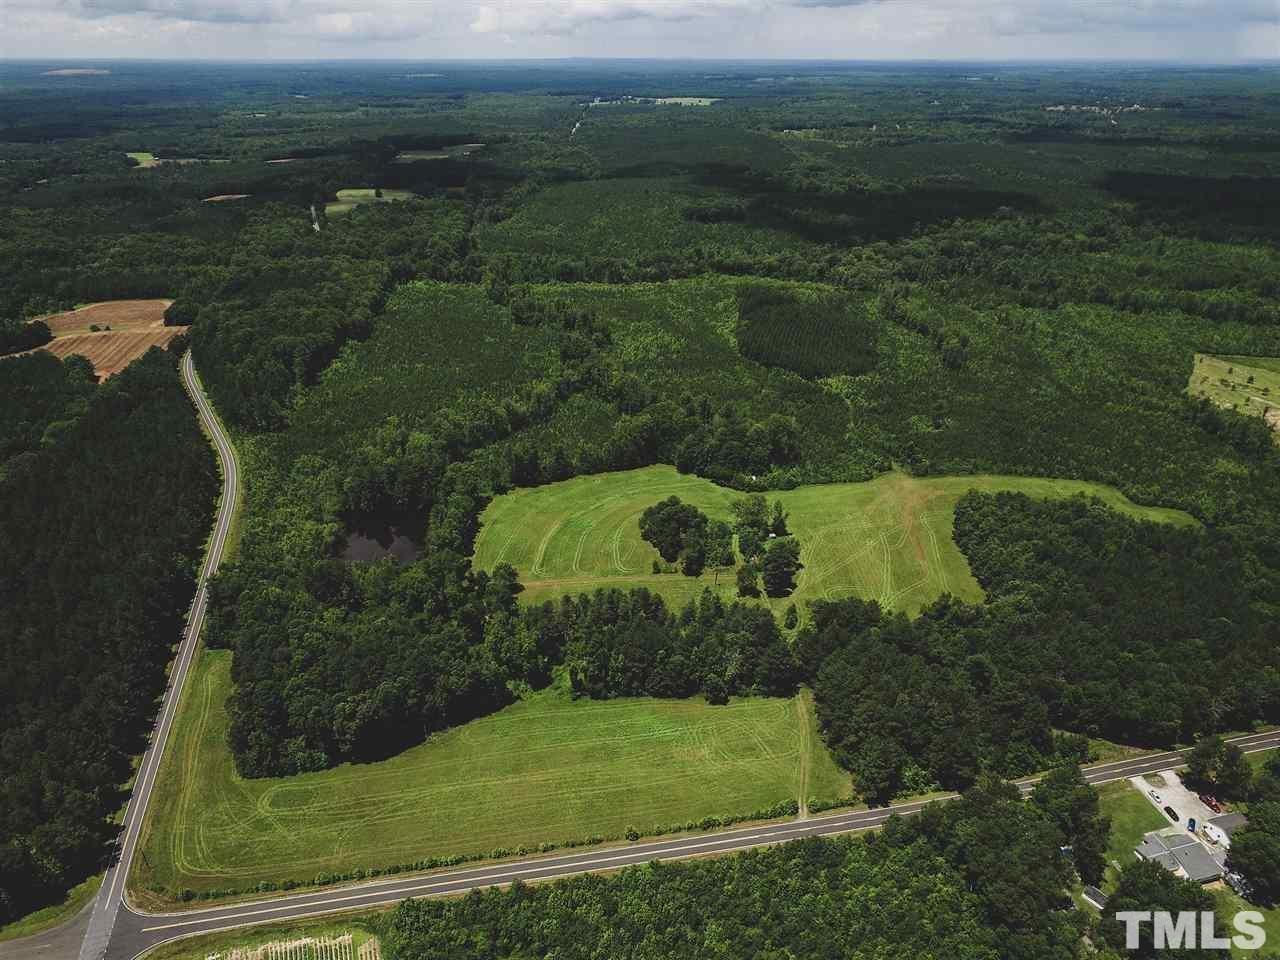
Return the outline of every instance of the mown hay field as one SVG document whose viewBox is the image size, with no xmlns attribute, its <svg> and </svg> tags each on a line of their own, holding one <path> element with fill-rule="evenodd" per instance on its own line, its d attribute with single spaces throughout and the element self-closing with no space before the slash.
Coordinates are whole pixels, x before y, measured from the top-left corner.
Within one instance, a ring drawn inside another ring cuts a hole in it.
<svg viewBox="0 0 1280 960">
<path fill-rule="evenodd" d="M 945 592 L 972 602 L 983 596 L 953 538 L 954 506 L 968 490 L 1020 492 L 1042 498 L 1088 494 L 1131 516 L 1191 524 L 1191 517 L 1178 511 L 1137 506 L 1110 487 L 1080 481 L 996 476 L 917 478 L 894 472 L 865 483 L 810 485 L 766 495 L 781 501 L 790 516 L 789 527 L 801 544 L 803 567 L 791 598 L 766 601 L 779 610 L 789 603 L 854 596 L 878 600 L 884 607 L 914 613 Z M 730 503 L 743 494 L 695 476 L 679 474 L 672 466 L 659 466 L 581 477 L 539 487 L 520 489 L 494 499 L 484 512 L 475 550 L 475 566 L 486 571 L 503 562 L 514 565 L 524 586 L 523 601 L 535 602 L 603 587 L 649 587 L 678 607 L 710 586 L 727 598 L 737 593 L 732 569 L 710 570 L 693 579 L 678 573 L 653 574 L 652 566 L 659 553 L 638 534 L 641 511 L 674 494 L 716 519 L 731 520 Z"/>
<path fill-rule="evenodd" d="M 87 305 L 75 310 L 41 318 L 49 327 L 55 338 L 42 348 L 62 359 L 72 355 L 81 355 L 91 361 L 98 376 L 104 379 L 118 373 L 153 346 L 164 348 L 177 336 L 186 330 L 182 327 L 164 325 L 164 312 L 173 301 L 164 299 L 106 301 Z"/>
<path fill-rule="evenodd" d="M 246 888 L 263 881 L 310 880 L 320 873 L 389 866 L 434 855 L 471 854 L 599 836 L 620 837 L 631 825 L 642 831 L 717 816 L 746 814 L 803 796 L 829 800 L 850 794 L 850 784 L 822 745 L 807 692 L 793 699 L 736 699 L 726 706 L 710 706 L 701 700 L 573 700 L 553 687 L 487 717 L 441 733 L 391 759 L 287 778 L 243 780 L 236 774 L 228 747 L 225 701 L 232 690 L 229 651 L 201 651 L 186 691 L 148 815 L 142 857 L 136 861 L 133 888 L 143 899 L 180 892 Z"/>
</svg>

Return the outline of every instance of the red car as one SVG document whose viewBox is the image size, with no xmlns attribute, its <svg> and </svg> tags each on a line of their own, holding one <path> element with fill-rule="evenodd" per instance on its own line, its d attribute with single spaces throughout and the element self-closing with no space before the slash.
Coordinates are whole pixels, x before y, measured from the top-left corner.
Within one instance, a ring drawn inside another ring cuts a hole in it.
<svg viewBox="0 0 1280 960">
<path fill-rule="evenodd" d="M 1202 793 L 1199 797 L 1200 801 L 1208 807 L 1215 813 L 1221 813 L 1222 809 L 1221 804 L 1213 797 Z"/>
</svg>

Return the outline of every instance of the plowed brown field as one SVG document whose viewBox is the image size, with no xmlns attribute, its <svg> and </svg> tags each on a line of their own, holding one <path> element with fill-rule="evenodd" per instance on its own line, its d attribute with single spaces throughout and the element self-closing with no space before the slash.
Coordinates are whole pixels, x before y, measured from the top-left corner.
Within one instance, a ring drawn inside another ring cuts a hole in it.
<svg viewBox="0 0 1280 960">
<path fill-rule="evenodd" d="M 173 301 L 167 299 L 110 301 L 92 304 L 73 311 L 42 318 L 54 335 L 54 339 L 43 348 L 61 359 L 73 354 L 83 355 L 91 361 L 99 377 L 104 379 L 118 372 L 153 346 L 164 347 L 186 328 L 163 325 L 163 313 Z M 109 330 L 89 331 L 92 324 Z"/>
</svg>

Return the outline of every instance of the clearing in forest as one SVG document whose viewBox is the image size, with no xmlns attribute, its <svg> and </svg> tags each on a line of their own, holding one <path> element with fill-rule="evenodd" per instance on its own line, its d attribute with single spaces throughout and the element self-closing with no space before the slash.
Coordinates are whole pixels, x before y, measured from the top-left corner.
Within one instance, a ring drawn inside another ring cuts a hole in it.
<svg viewBox="0 0 1280 960">
<path fill-rule="evenodd" d="M 434 149 L 412 150 L 404 150 L 397 153 L 393 162 L 398 163 L 410 163 L 422 160 L 435 160 L 465 157 L 485 147 L 485 143 L 468 143 L 447 146 Z"/>
<path fill-rule="evenodd" d="M 1097 497 L 1126 514 L 1151 519 L 1191 523 L 1191 517 L 1178 511 L 1137 506 L 1111 487 L 1079 481 L 997 476 L 915 478 L 894 472 L 864 483 L 811 485 L 765 495 L 771 501 L 780 500 L 789 515 L 789 529 L 800 541 L 803 566 L 792 597 L 767 602 L 778 609 L 793 601 L 803 610 L 805 601 L 855 596 L 877 600 L 886 608 L 914 613 L 945 592 L 973 602 L 984 596 L 952 536 L 955 504 L 968 490 L 1021 492 L 1039 498 L 1066 497 L 1081 493 Z M 653 574 L 657 550 L 639 536 L 639 517 L 644 509 L 672 495 L 698 507 L 713 519 L 731 520 L 730 503 L 744 494 L 663 465 L 640 469 L 580 477 L 539 487 L 518 489 L 493 500 L 484 512 L 475 547 L 475 567 L 489 571 L 500 562 L 513 564 L 526 588 L 520 598 L 530 603 L 605 587 L 649 587 L 678 608 L 710 586 L 727 598 L 737 595 L 733 569 L 708 570 L 695 579 L 676 573 Z"/>
<path fill-rule="evenodd" d="M 344 214 L 362 204 L 368 203 L 397 201 L 411 199 L 417 195 L 411 191 L 385 188 L 349 188 L 337 190 L 337 201 L 325 203 L 325 215 Z"/>
<path fill-rule="evenodd" d="M 166 347 L 173 338 L 186 331 L 182 326 L 164 326 L 164 312 L 173 301 L 166 299 L 108 301 L 91 304 L 72 311 L 40 318 L 49 326 L 55 338 L 42 348 L 64 360 L 69 355 L 82 355 L 91 361 L 98 376 L 104 379 L 118 373 L 153 346 Z"/>
<path fill-rule="evenodd" d="M 231 652 L 202 650 L 185 692 L 148 814 L 143 856 L 135 861 L 134 894 L 154 902 L 157 893 L 250 887 L 262 881 L 310 880 L 320 873 L 389 866 L 435 855 L 471 854 L 599 836 L 620 838 L 631 825 L 642 832 L 717 816 L 748 814 L 796 798 L 801 788 L 812 798 L 831 800 L 851 794 L 849 778 L 836 767 L 817 731 L 812 709 L 798 698 L 735 698 L 726 706 L 710 706 L 701 699 L 575 700 L 553 687 L 490 715 L 441 733 L 391 759 L 284 778 L 243 779 L 236 774 L 227 742 Z"/>
<path fill-rule="evenodd" d="M 1263 416 L 1274 431 L 1280 431 L 1280 357 L 1221 356 L 1197 353 L 1188 389 L 1193 396 L 1203 396 L 1220 405 L 1248 415 Z"/>
</svg>

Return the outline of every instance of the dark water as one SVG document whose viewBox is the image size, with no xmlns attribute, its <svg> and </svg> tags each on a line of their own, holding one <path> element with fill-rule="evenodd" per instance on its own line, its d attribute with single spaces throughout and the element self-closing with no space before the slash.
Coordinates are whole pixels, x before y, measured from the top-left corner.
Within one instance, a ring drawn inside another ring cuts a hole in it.
<svg viewBox="0 0 1280 960">
<path fill-rule="evenodd" d="M 400 564 L 407 564 L 417 559 L 422 553 L 422 544 L 393 525 L 348 531 L 340 556 L 347 561 L 360 562 L 373 562 L 388 557 L 395 559 Z"/>
</svg>

